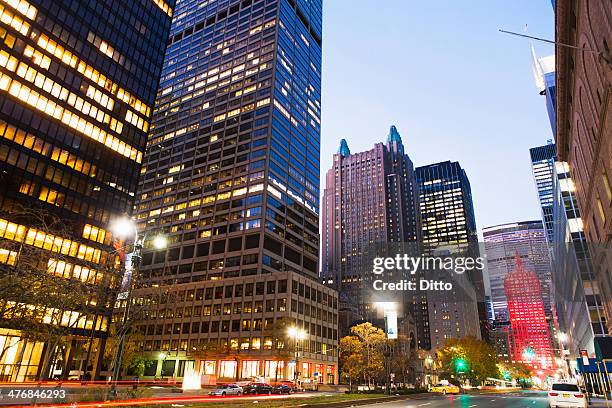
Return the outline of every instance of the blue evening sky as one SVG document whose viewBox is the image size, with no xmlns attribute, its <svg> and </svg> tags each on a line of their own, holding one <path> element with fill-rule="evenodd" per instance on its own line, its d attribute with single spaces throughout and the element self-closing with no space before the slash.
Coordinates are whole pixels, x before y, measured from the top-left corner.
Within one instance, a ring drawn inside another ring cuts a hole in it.
<svg viewBox="0 0 612 408">
<path fill-rule="evenodd" d="M 321 179 L 324 189 L 325 177 L 341 138 L 346 138 L 352 152 L 370 149 L 375 142 L 385 140 L 390 124 L 398 126 L 407 152 L 416 166 L 447 160 L 459 161 L 467 173 L 471 183 L 478 229 L 502 223 L 541 218 L 529 158 L 529 148 L 543 144 L 552 137 L 543 97 L 537 91 L 531 69 L 530 40 L 498 33 L 500 28 L 521 33 L 528 24 L 528 34 L 553 39 L 554 35 L 554 16 L 550 0 L 435 0 L 324 0 Z M 535 43 L 538 57 L 555 53 L 551 45 Z"/>
</svg>

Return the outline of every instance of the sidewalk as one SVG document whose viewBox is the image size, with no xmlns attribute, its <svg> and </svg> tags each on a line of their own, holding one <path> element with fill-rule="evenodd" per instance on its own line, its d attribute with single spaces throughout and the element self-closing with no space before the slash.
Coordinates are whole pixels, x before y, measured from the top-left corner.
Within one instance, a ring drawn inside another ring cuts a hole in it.
<svg viewBox="0 0 612 408">
<path fill-rule="evenodd" d="M 603 398 L 591 398 L 589 402 L 589 407 L 604 408 L 606 408 L 606 400 Z M 612 408 L 612 401 L 608 401 L 608 407 Z"/>
</svg>

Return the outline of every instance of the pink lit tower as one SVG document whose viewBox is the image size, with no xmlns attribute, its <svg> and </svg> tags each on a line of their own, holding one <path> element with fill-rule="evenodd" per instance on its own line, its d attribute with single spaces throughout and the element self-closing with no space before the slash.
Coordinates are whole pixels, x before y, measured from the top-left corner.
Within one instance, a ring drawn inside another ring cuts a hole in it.
<svg viewBox="0 0 612 408">
<path fill-rule="evenodd" d="M 518 252 L 515 255 L 515 268 L 504 278 L 504 288 L 507 299 L 509 319 L 511 328 L 511 357 L 513 361 L 524 363 L 535 370 L 550 371 L 555 369 L 553 352 L 545 310 L 540 281 L 536 273 L 525 268 Z"/>
</svg>

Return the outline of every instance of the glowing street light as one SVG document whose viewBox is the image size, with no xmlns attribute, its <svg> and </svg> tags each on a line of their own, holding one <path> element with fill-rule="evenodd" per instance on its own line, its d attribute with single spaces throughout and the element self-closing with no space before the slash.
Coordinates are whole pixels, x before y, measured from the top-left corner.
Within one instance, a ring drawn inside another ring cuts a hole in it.
<svg viewBox="0 0 612 408">
<path fill-rule="evenodd" d="M 305 330 L 297 328 L 292 326 L 288 328 L 288 332 L 287 332 L 290 338 L 292 338 L 296 340 L 302 340 L 306 337 L 306 333 Z"/>
<path fill-rule="evenodd" d="M 294 356 L 295 364 L 294 375 L 294 379 L 295 387 L 299 386 L 298 385 L 298 371 L 299 349 L 299 341 L 306 339 L 307 334 L 305 330 L 294 326 L 290 326 L 287 331 L 288 336 L 294 340 Z"/>
<path fill-rule="evenodd" d="M 133 237 L 136 239 L 137 233 L 136 226 L 134 222 L 130 219 L 126 217 L 122 217 L 116 219 L 112 221 L 109 228 L 113 235 L 119 238 L 123 239 Z"/>
<path fill-rule="evenodd" d="M 157 235 L 152 241 L 153 246 L 154 248 L 159 250 L 164 249 L 168 246 L 168 241 L 166 237 L 162 235 Z"/>
<path fill-rule="evenodd" d="M 563 344 L 567 343 L 568 339 L 568 335 L 566 333 L 562 332 L 561 331 L 558 335 L 558 340 Z"/>
</svg>

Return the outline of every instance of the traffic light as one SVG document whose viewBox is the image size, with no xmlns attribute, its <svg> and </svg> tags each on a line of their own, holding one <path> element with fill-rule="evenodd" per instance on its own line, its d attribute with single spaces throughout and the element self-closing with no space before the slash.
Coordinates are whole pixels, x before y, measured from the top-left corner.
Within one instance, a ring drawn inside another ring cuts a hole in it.
<svg viewBox="0 0 612 408">
<path fill-rule="evenodd" d="M 523 359 L 523 360 L 530 361 L 534 360 L 536 357 L 536 353 L 534 349 L 530 347 L 526 347 L 523 351 L 522 355 Z"/>
<path fill-rule="evenodd" d="M 456 360 L 455 358 L 455 369 L 457 373 L 461 373 L 466 371 L 467 369 L 467 363 L 465 359 L 461 358 L 457 358 Z"/>
</svg>

